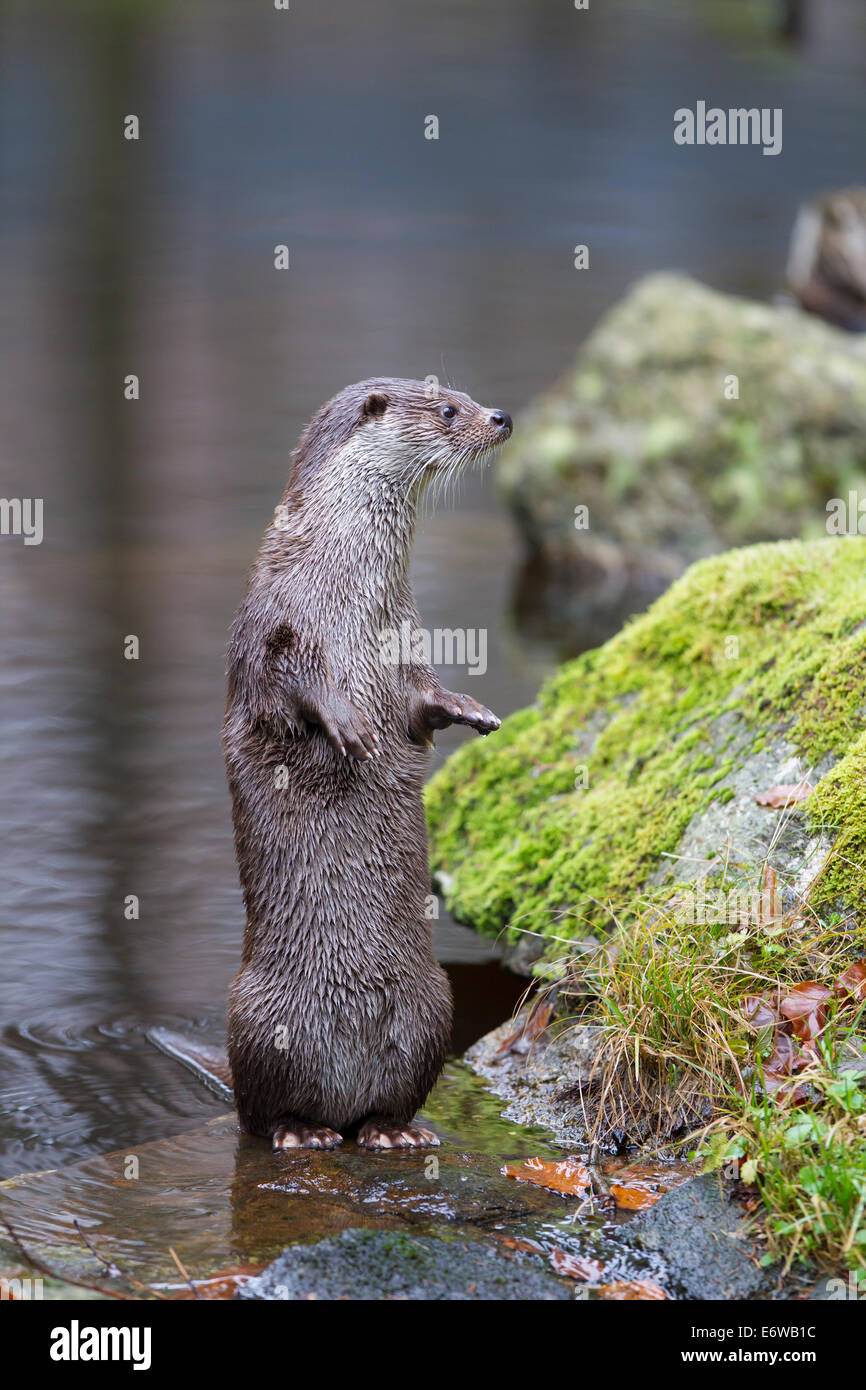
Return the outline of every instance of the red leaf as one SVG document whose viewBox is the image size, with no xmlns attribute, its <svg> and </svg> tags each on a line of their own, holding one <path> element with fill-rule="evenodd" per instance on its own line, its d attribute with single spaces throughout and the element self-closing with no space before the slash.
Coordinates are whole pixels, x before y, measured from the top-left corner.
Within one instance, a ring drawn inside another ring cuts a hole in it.
<svg viewBox="0 0 866 1390">
<path fill-rule="evenodd" d="M 761 926 L 769 926 L 782 915 L 781 901 L 778 892 L 776 874 L 768 862 L 764 866 L 761 884 L 759 917 Z"/>
<path fill-rule="evenodd" d="M 587 1257 L 574 1256 L 555 1247 L 550 1257 L 551 1263 L 557 1273 L 586 1282 L 597 1282 L 603 1275 L 605 1266 L 600 1262 Z"/>
<path fill-rule="evenodd" d="M 212 1275 L 206 1279 L 193 1279 L 195 1291 L 187 1285 L 177 1287 L 162 1285 L 158 1287 L 170 1289 L 172 1298 L 181 1301 L 198 1298 L 204 1300 L 229 1300 L 235 1297 L 238 1286 L 253 1276 L 260 1273 L 262 1268 L 262 1264 L 246 1264 L 230 1268 Z"/>
<path fill-rule="evenodd" d="M 765 1072 L 763 1079 L 764 1090 L 768 1096 L 773 1096 L 776 1104 L 781 1107 L 788 1105 L 799 1106 L 809 1099 L 811 1092 L 811 1088 L 791 1077 L 785 1077 Z"/>
<path fill-rule="evenodd" d="M 524 1252 L 540 1254 L 544 1253 L 543 1247 L 537 1242 L 525 1238 L 515 1237 L 498 1233 L 494 1233 L 494 1237 L 507 1249 L 519 1252 Z"/>
<path fill-rule="evenodd" d="M 665 1291 L 657 1284 L 650 1280 L 636 1280 L 634 1281 L 616 1281 L 599 1287 L 599 1293 L 602 1298 L 613 1300 L 663 1300 L 667 1298 Z"/>
<path fill-rule="evenodd" d="M 529 1051 L 532 1043 L 546 1028 L 553 1012 L 554 1004 L 552 1000 L 546 1000 L 535 1007 L 530 1015 L 518 1029 L 504 1040 L 497 1050 L 497 1055 L 510 1052 L 521 1056 Z"/>
<path fill-rule="evenodd" d="M 636 1182 L 627 1186 L 612 1183 L 610 1190 L 619 1209 L 638 1211 L 647 1209 L 656 1203 L 662 1194 L 658 1192 L 653 1192 L 648 1185 Z"/>
<path fill-rule="evenodd" d="M 789 1034 L 778 1031 L 775 1037 L 773 1051 L 763 1065 L 764 1074 L 770 1073 L 780 1076 L 785 1076 L 798 1069 L 805 1064 L 800 1055 L 800 1049 L 794 1037 Z"/>
<path fill-rule="evenodd" d="M 682 1162 L 671 1164 L 649 1161 L 630 1163 L 620 1169 L 612 1180 L 610 1190 L 619 1208 L 627 1210 L 644 1210 L 653 1205 L 666 1192 L 695 1177 L 695 1169 L 693 1165 Z"/>
<path fill-rule="evenodd" d="M 584 1196 L 591 1191 L 591 1177 L 586 1167 L 577 1158 L 570 1157 L 559 1161 L 546 1161 L 539 1158 L 531 1158 L 522 1163 L 505 1164 L 500 1171 L 505 1176 L 532 1183 L 566 1195 Z"/>
</svg>

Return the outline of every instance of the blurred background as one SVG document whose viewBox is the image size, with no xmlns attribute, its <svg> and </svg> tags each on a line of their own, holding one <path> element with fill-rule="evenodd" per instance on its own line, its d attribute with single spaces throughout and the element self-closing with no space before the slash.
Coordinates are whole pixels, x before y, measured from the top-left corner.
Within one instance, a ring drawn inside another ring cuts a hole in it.
<svg viewBox="0 0 866 1390">
<path fill-rule="evenodd" d="M 436 376 L 514 414 L 567 367 L 591 325 L 642 272 L 672 266 L 719 288 L 768 300 L 782 288 L 787 241 L 798 204 L 820 191 L 862 181 L 866 101 L 866 7 L 861 0 L 593 0 L 587 13 L 562 0 L 366 0 L 293 0 L 289 13 L 239 0 L 67 0 L 63 5 L 0 3 L 0 266 L 3 495 L 44 498 L 44 544 L 0 538 L 0 931 L 0 1051 L 1 1175 L 48 1167 L 171 1132 L 222 1107 L 143 1038 L 154 1022 L 218 1036 L 243 924 L 220 747 L 226 632 L 302 424 L 339 387 L 368 375 Z M 489 477 L 467 479 L 458 506 L 423 520 L 415 553 L 416 596 L 425 625 L 488 628 L 488 672 L 468 686 L 502 716 L 528 702 L 557 660 L 606 639 L 643 600 L 634 594 L 555 633 L 512 604 L 520 545 Z M 436 937 L 458 992 L 458 1048 L 501 1019 L 522 986 L 492 962 L 491 947 L 443 920 Z M 783 154 L 716 148 L 711 159 L 673 144 L 673 110 L 700 100 L 784 108 Z M 591 245 L 591 271 L 572 270 L 574 244 Z M 123 117 L 134 112 L 142 122 L 139 142 L 123 140 Z M 275 244 L 290 246 L 291 271 L 273 270 Z M 123 660 L 124 635 L 140 636 L 140 661 Z M 140 376 L 141 400 L 124 401 L 123 377 Z M 439 142 L 423 140 L 424 117 L 439 116 Z M 140 896 L 140 920 L 123 919 L 126 895 Z M 439 740 L 438 762 L 464 735 L 451 731 Z"/>
</svg>

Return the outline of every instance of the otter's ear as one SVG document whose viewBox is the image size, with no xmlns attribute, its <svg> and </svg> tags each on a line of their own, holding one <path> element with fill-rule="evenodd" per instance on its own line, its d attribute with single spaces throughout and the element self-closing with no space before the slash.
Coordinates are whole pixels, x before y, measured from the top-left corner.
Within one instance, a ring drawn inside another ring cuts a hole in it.
<svg viewBox="0 0 866 1390">
<path fill-rule="evenodd" d="M 386 394 L 379 392 L 374 392 L 367 396 L 362 407 L 362 420 L 383 416 L 389 404 L 389 399 Z"/>
</svg>

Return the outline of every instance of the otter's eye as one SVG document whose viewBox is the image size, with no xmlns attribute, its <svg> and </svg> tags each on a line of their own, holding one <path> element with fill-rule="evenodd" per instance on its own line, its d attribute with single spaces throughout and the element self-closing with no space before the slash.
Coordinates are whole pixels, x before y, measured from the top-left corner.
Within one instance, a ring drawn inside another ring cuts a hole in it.
<svg viewBox="0 0 866 1390">
<path fill-rule="evenodd" d="M 452 405 L 448 404 L 443 407 L 441 411 L 442 416 L 447 420 L 451 420 L 457 416 L 457 409 Z"/>
</svg>

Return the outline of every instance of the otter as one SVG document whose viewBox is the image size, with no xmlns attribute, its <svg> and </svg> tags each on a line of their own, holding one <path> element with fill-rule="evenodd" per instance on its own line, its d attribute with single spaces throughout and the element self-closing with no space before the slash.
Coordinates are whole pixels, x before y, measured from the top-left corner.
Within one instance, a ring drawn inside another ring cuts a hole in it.
<svg viewBox="0 0 866 1390">
<path fill-rule="evenodd" d="M 292 458 L 287 486 L 259 550 L 230 638 L 224 743 L 238 863 L 246 913 L 241 965 L 228 996 L 228 1053 L 240 1123 L 246 1132 L 271 1138 L 274 1148 L 332 1148 L 349 1135 L 368 1150 L 436 1145 L 436 1135 L 411 1123 L 443 1066 L 450 1035 L 452 1003 L 448 978 L 432 956 L 432 927 L 425 910 L 430 885 L 422 791 L 435 729 L 461 723 L 487 736 L 501 721 L 473 698 L 445 690 L 434 669 L 420 661 L 396 665 L 383 657 L 382 634 L 420 627 L 408 571 L 417 508 L 426 487 L 444 485 L 470 461 L 482 459 L 512 434 L 511 416 L 447 389 L 432 395 L 423 382 L 384 378 L 348 386 L 320 409 L 304 432 Z"/>
</svg>

